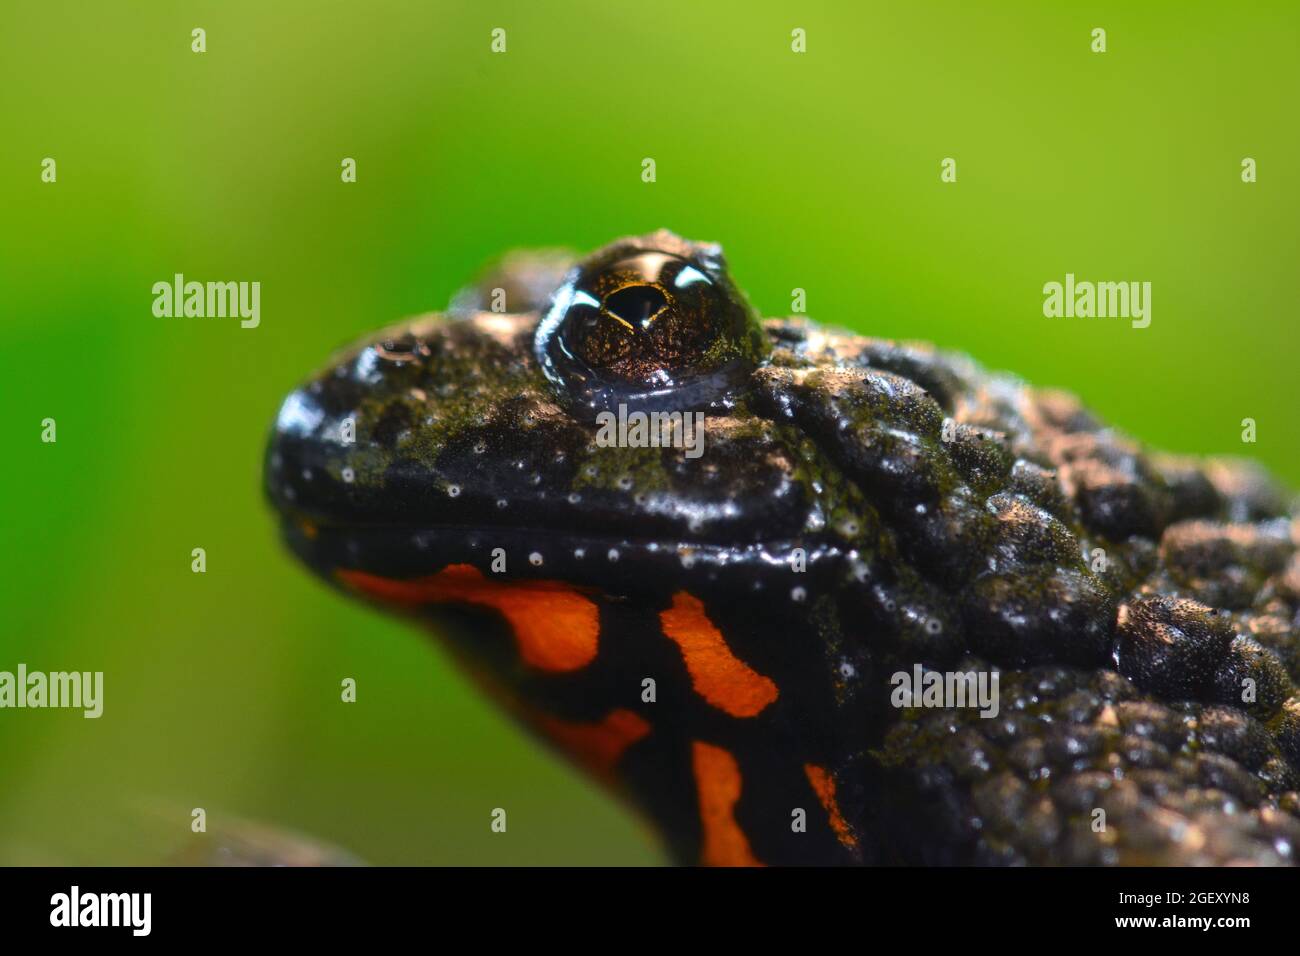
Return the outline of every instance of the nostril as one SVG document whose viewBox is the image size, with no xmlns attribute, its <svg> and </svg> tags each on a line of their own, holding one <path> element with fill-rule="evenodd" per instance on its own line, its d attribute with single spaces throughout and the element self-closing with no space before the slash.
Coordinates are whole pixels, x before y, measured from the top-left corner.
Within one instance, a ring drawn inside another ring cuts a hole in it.
<svg viewBox="0 0 1300 956">
<path fill-rule="evenodd" d="M 667 298 L 661 290 L 655 286 L 646 284 L 638 284 L 624 287 L 607 296 L 604 303 L 605 310 L 612 315 L 635 327 L 643 328 L 669 305 Z"/>
<path fill-rule="evenodd" d="M 430 351 L 428 345 L 416 335 L 407 332 L 398 336 L 380 341 L 373 346 L 374 351 L 377 356 L 387 361 L 399 364 L 409 362 L 428 357 Z"/>
</svg>

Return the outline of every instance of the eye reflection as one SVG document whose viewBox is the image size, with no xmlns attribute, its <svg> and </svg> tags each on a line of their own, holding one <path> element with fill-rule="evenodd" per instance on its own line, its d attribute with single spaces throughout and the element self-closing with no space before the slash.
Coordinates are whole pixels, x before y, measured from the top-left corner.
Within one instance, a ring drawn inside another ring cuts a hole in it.
<svg viewBox="0 0 1300 956">
<path fill-rule="evenodd" d="M 697 282 L 707 282 L 708 280 L 706 276 L 698 270 L 693 267 L 688 265 L 680 272 L 674 281 L 675 288 L 684 288 Z"/>
<path fill-rule="evenodd" d="M 575 291 L 571 299 L 572 306 L 585 306 L 597 309 L 600 309 L 600 302 L 589 294 L 583 291 Z"/>
</svg>

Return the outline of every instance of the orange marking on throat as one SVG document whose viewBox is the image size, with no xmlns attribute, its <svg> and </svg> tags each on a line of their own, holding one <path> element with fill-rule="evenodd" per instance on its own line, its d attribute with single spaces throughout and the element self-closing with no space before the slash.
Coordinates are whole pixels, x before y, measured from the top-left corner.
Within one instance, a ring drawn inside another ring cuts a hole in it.
<svg viewBox="0 0 1300 956">
<path fill-rule="evenodd" d="M 457 602 L 489 607 L 502 614 L 512 629 L 523 662 L 544 671 L 562 672 L 583 668 L 595 658 L 598 649 L 599 615 L 596 604 L 571 586 L 559 581 L 539 580 L 504 582 L 489 580 L 473 565 L 455 564 L 429 576 L 413 579 L 391 579 L 356 570 L 340 569 L 336 573 L 340 580 L 369 596 L 387 603 L 415 607 L 430 603 Z"/>
<path fill-rule="evenodd" d="M 804 771 L 821 804 L 828 815 L 831 826 L 841 844 L 849 848 L 857 848 L 858 841 L 851 828 L 843 816 L 836 798 L 836 783 L 834 777 L 824 768 L 810 763 L 804 765 Z"/>
<path fill-rule="evenodd" d="M 627 749 L 650 733 L 651 725 L 634 711 L 621 708 L 613 710 L 597 723 L 582 723 L 563 720 L 549 715 L 539 715 L 538 723 L 543 732 L 563 748 L 572 753 L 595 774 L 608 778 Z"/>
<path fill-rule="evenodd" d="M 660 612 L 661 626 L 666 636 L 678 644 L 694 688 L 708 703 L 735 717 L 745 718 L 755 716 L 778 698 L 779 690 L 773 681 L 755 671 L 733 654 L 719 631 L 706 616 L 703 602 L 685 591 L 674 593 L 672 607 Z"/>
<path fill-rule="evenodd" d="M 725 749 L 695 740 L 692 744 L 692 758 L 698 793 L 700 818 L 702 830 L 701 863 L 710 866 L 756 866 L 761 864 L 753 854 L 746 836 L 734 817 L 734 807 L 741 794 L 742 779 L 738 764 L 733 755 Z"/>
</svg>

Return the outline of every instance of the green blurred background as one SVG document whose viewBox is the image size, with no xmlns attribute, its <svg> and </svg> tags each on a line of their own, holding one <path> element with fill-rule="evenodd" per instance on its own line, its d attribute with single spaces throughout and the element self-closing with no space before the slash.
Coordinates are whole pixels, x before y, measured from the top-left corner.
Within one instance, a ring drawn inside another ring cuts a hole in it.
<svg viewBox="0 0 1300 956">
<path fill-rule="evenodd" d="M 787 313 L 793 287 L 806 288 L 812 317 L 882 336 L 930 339 L 1041 383 L 1070 387 L 1121 428 L 1169 450 L 1254 454 L 1292 484 L 1300 482 L 1296 312 L 1300 69 L 1295 5 L 962 3 L 853 4 L 648 2 L 85 3 L 7 0 L 0 32 L 0 380 L 4 394 L 1 668 L 105 670 L 105 715 L 96 722 L 69 711 L 0 711 L 0 862 L 149 862 L 188 836 L 189 807 L 206 807 L 211 828 L 231 814 L 316 835 L 375 863 L 651 863 L 663 858 L 637 822 L 502 719 L 419 633 L 324 591 L 280 547 L 258 483 L 263 441 L 280 397 L 338 346 L 376 326 L 440 306 L 486 260 L 514 246 L 567 244 L 582 249 L 658 226 L 725 243 L 736 278 L 765 314 Z M 1153 325 L 1140 331 L 1121 320 L 1045 320 L 1041 286 L 1069 272 L 1083 278 L 1153 282 Z M 154 318 L 150 286 L 179 272 L 196 279 L 261 281 L 262 327 L 243 331 L 236 320 Z M 358 703 L 338 702 L 342 677 L 358 679 Z M 1259 444 L 1241 445 L 1242 418 L 1258 420 Z M 508 809 L 508 834 L 490 833 L 490 810 Z M 1090 30 L 1107 28 L 1109 52 L 1090 53 Z M 508 53 L 489 52 L 491 28 L 507 29 Z M 940 160 L 957 159 L 958 183 L 940 184 Z M 40 443 L 42 418 L 57 419 L 58 444 Z M 190 573 L 193 547 L 207 548 L 208 573 Z M 340 182 L 341 158 L 357 159 L 358 183 Z M 1259 182 L 1240 182 L 1244 156 L 1258 160 Z M 207 53 L 191 53 L 191 28 L 207 29 Z M 792 28 L 807 30 L 807 54 L 790 52 Z M 57 159 L 57 184 L 39 181 L 45 156 Z M 641 182 L 642 158 L 657 160 L 658 182 Z M 141 823 L 140 805 L 177 809 Z"/>
</svg>

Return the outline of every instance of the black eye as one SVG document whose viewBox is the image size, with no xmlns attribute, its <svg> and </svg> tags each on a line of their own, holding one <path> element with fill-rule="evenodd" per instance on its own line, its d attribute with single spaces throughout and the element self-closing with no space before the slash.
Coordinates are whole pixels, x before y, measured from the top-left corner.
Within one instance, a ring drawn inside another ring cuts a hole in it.
<svg viewBox="0 0 1300 956">
<path fill-rule="evenodd" d="M 535 345 L 536 356 L 547 376 L 574 406 L 594 413 L 626 404 L 630 410 L 683 410 L 718 404 L 763 357 L 763 337 L 751 312 L 727 276 L 718 247 L 690 243 L 665 231 L 644 238 L 624 240 L 598 251 L 570 272 L 539 324 Z"/>
</svg>

